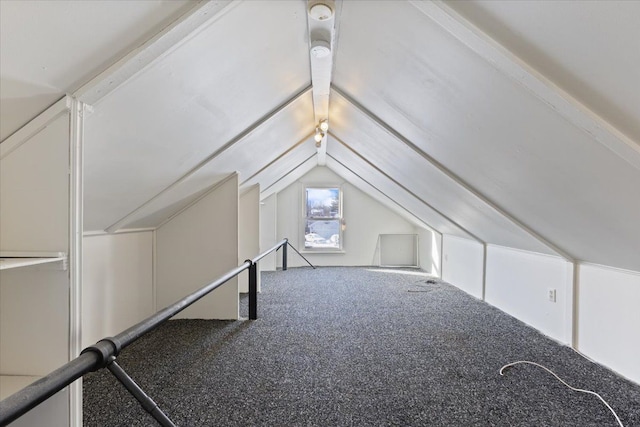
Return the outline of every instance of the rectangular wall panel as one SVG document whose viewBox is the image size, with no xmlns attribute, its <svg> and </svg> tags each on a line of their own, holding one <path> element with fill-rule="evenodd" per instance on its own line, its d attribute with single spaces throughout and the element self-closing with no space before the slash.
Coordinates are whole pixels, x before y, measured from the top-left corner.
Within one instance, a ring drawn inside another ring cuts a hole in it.
<svg viewBox="0 0 640 427">
<path fill-rule="evenodd" d="M 260 195 L 259 186 L 257 185 L 252 187 L 241 195 L 239 201 L 239 261 L 242 262 L 247 259 L 251 259 L 260 253 Z M 248 273 L 243 273 L 238 278 L 239 292 L 244 293 L 249 292 L 248 277 Z"/>
<path fill-rule="evenodd" d="M 442 247 L 443 254 L 442 269 L 442 279 L 447 282 L 478 298 L 482 298 L 483 278 L 483 255 L 484 249 L 482 243 L 446 234 L 442 236 L 443 240 Z"/>
<path fill-rule="evenodd" d="M 83 283 L 82 302 L 83 314 L 82 343 L 83 348 L 88 346 L 107 336 L 112 336 L 153 314 L 153 232 L 147 232 L 89 236 L 83 238 Z"/>
<path fill-rule="evenodd" d="M 381 234 L 379 237 L 379 253 L 381 266 L 400 267 L 418 267 L 418 234 Z"/>
<path fill-rule="evenodd" d="M 156 231 L 156 296 L 158 309 L 165 307 L 208 284 L 238 266 L 238 179 L 236 174 L 219 185 L 194 204 L 170 220 Z M 239 310 L 238 282 L 236 277 L 176 316 L 176 318 L 228 319 L 237 319 Z"/>
<path fill-rule="evenodd" d="M 639 384 L 640 384 L 640 317 L 640 272 L 627 271 L 601 266 L 585 264 L 579 266 L 579 282 L 577 296 L 577 348 L 587 356 L 607 366 Z"/>
<path fill-rule="evenodd" d="M 567 299 L 572 298 L 569 290 L 572 284 L 573 270 L 572 264 L 562 258 L 514 249 L 489 245 L 487 249 L 487 262 L 485 300 L 498 308 L 532 326 L 550 337 L 567 344 L 571 343 L 571 337 L 568 333 L 567 323 L 571 317 L 567 315 Z M 553 298 L 549 296 L 550 291 L 554 294 Z"/>
</svg>

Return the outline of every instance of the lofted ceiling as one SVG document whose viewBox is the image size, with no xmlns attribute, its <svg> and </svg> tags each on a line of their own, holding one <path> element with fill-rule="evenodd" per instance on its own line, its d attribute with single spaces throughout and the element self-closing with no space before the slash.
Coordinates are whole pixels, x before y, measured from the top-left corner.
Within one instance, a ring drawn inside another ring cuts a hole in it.
<svg viewBox="0 0 640 427">
<path fill-rule="evenodd" d="M 307 15 L 308 1 L 161 1 L 24 2 L 1 1 L 2 140 L 67 92 L 89 105 L 85 119 L 84 170 L 84 229 L 110 231 L 156 227 L 236 172 L 243 188 L 260 185 L 262 199 L 281 191 L 320 163 L 405 217 L 437 231 L 482 242 L 640 271 L 640 83 L 640 2 L 614 1 L 571 2 L 485 1 L 327 1 L 335 10 L 329 67 L 309 54 L 318 25 Z M 313 136 L 327 94 L 330 129 L 317 148 Z"/>
</svg>

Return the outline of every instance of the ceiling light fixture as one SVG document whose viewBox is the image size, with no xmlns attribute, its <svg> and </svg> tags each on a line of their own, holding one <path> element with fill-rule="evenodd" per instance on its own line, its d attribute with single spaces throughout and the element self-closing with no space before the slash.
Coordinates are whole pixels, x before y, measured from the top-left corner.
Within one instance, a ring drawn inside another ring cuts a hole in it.
<svg viewBox="0 0 640 427">
<path fill-rule="evenodd" d="M 319 122 L 319 126 L 318 126 L 321 131 L 325 133 L 328 131 L 329 125 L 327 119 L 323 119 Z"/>
<path fill-rule="evenodd" d="M 333 9 L 329 6 L 325 4 L 321 3 L 316 3 L 311 6 L 308 10 L 308 14 L 312 19 L 320 21 L 324 21 L 329 19 L 333 17 Z"/>
<path fill-rule="evenodd" d="M 331 54 L 331 47 L 329 42 L 322 40 L 314 40 L 311 45 L 310 53 L 317 58 L 325 58 Z"/>
<path fill-rule="evenodd" d="M 314 136 L 314 139 L 316 143 L 316 147 L 320 148 L 323 138 L 325 137 L 325 133 L 318 127 L 316 127 L 316 132 Z"/>
</svg>

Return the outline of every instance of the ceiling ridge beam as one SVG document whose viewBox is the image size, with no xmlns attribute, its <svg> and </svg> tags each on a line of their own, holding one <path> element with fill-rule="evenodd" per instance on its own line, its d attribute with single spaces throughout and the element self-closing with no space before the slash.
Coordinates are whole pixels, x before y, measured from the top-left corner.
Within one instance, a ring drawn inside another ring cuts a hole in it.
<svg viewBox="0 0 640 427">
<path fill-rule="evenodd" d="M 235 137 L 229 141 L 168 186 L 108 227 L 106 229 L 107 232 L 111 233 L 117 230 L 130 219 L 129 218 L 136 214 L 162 195 L 176 187 L 205 166 L 215 158 L 235 144 L 243 139 L 277 115 L 311 90 L 310 85 L 305 88 L 288 99 L 252 124 Z"/>
<path fill-rule="evenodd" d="M 466 191 L 475 197 L 497 213 L 502 216 L 540 242 L 568 260 L 575 261 L 574 257 L 517 219 L 512 215 L 485 196 L 483 194 L 454 173 L 433 157 L 422 150 L 376 115 L 361 104 L 343 90 L 332 84 L 332 89 L 363 114 L 396 139 L 403 143 L 460 186 Z"/>
<path fill-rule="evenodd" d="M 366 179 L 361 176 L 331 154 L 327 153 L 327 156 L 334 161 L 344 168 L 350 173 L 352 174 L 386 198 L 392 203 L 405 212 L 417 221 L 431 230 L 443 235 L 438 229 L 422 219 L 417 215 L 412 212 L 386 193 Z M 328 164 L 326 166 L 333 170 L 333 168 Z M 334 170 L 339 176 L 340 173 Z M 423 201 L 418 199 L 421 203 Z"/>
<path fill-rule="evenodd" d="M 640 141 L 637 143 L 594 112 L 560 87 L 491 38 L 485 33 L 449 7 L 441 0 L 432 1 L 410 0 L 412 5 L 486 61 L 493 65 L 496 69 L 531 93 L 573 125 L 584 132 L 638 170 L 640 170 Z"/>
<path fill-rule="evenodd" d="M 194 6 L 164 28 L 103 71 L 84 84 L 74 92 L 73 96 L 89 105 L 93 105 L 151 64 L 191 38 L 207 26 L 216 21 L 238 5 L 240 1 L 220 0 L 213 2 L 200 0 Z"/>
<path fill-rule="evenodd" d="M 488 243 L 457 222 L 429 203 L 385 172 L 366 158 L 351 146 L 335 135 L 334 131 L 329 134 L 337 141 L 373 168 L 378 172 L 397 185 L 409 194 L 447 220 L 466 233 L 480 243 Z"/>
</svg>

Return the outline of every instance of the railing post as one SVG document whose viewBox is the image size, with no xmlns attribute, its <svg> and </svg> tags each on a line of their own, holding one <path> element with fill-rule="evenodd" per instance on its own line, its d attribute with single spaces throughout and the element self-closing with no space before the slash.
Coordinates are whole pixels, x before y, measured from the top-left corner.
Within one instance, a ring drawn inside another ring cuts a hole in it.
<svg viewBox="0 0 640 427">
<path fill-rule="evenodd" d="M 249 278 L 249 320 L 257 320 L 257 263 L 252 262 L 248 270 Z"/>
<path fill-rule="evenodd" d="M 282 270 L 285 271 L 287 270 L 287 252 L 288 240 L 282 247 Z"/>
</svg>

